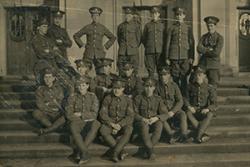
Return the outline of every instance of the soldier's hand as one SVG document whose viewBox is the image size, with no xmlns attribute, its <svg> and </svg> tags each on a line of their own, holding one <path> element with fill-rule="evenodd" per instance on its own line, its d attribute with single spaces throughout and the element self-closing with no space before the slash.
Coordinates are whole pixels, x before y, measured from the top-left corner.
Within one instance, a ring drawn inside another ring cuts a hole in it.
<svg viewBox="0 0 250 167">
<path fill-rule="evenodd" d="M 174 112 L 170 111 L 169 110 L 168 114 L 171 119 L 175 114 Z"/>
<path fill-rule="evenodd" d="M 160 119 L 157 117 L 153 117 L 149 119 L 149 123 L 150 125 L 158 121 Z"/>
<path fill-rule="evenodd" d="M 81 115 L 81 112 L 75 112 L 74 115 L 78 117 L 82 116 Z"/>
<path fill-rule="evenodd" d="M 209 109 L 202 109 L 201 113 L 203 114 L 207 114 L 209 111 Z"/>
<path fill-rule="evenodd" d="M 60 39 L 56 39 L 56 42 L 61 44 L 62 43 L 64 42 Z"/>
<path fill-rule="evenodd" d="M 142 121 L 147 124 L 150 124 L 150 120 L 145 118 L 143 118 Z"/>
<path fill-rule="evenodd" d="M 119 132 L 115 129 L 113 129 L 112 132 L 113 135 L 115 135 Z"/>
<path fill-rule="evenodd" d="M 57 108 L 52 108 L 52 111 L 59 111 L 59 109 Z"/>
<path fill-rule="evenodd" d="M 191 58 L 188 59 L 189 64 L 193 64 L 193 59 Z"/>
<path fill-rule="evenodd" d="M 190 106 L 188 108 L 189 112 L 190 110 L 193 114 L 196 113 L 196 111 L 194 107 Z"/>
<path fill-rule="evenodd" d="M 44 52 L 49 53 L 50 52 L 49 49 L 44 49 Z"/>
<path fill-rule="evenodd" d="M 167 66 L 168 65 L 170 65 L 170 60 L 168 58 L 166 61 Z"/>
<path fill-rule="evenodd" d="M 53 50 L 59 50 L 59 48 L 55 46 L 54 45 Z"/>
</svg>

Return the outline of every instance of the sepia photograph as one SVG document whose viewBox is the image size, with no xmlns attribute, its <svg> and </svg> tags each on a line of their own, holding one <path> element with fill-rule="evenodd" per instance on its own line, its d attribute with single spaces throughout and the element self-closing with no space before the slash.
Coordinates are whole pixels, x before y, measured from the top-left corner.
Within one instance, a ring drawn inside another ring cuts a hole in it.
<svg viewBox="0 0 250 167">
<path fill-rule="evenodd" d="M 0 0 L 0 167 L 198 167 L 250 167 L 250 0 Z"/>
</svg>

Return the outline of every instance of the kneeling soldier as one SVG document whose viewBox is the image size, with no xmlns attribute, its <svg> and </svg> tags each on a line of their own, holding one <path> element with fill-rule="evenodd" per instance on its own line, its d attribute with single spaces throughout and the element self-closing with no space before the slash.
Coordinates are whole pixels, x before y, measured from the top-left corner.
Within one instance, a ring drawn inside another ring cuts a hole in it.
<svg viewBox="0 0 250 167">
<path fill-rule="evenodd" d="M 125 63 L 122 69 L 123 70 L 123 74 L 122 72 L 121 77 L 125 80 L 126 80 L 125 88 L 124 93 L 130 97 L 132 98 L 141 93 L 143 89 L 142 87 L 142 83 L 141 78 L 137 77 L 135 71 L 134 66 L 133 64 L 129 62 L 125 62 Z"/>
<path fill-rule="evenodd" d="M 136 116 L 135 115 L 136 124 L 138 124 L 139 125 L 143 141 L 146 148 L 146 152 L 148 156 L 148 158 L 152 160 L 155 159 L 155 155 L 153 150 L 153 146 L 158 143 L 159 139 L 160 139 L 163 126 L 163 122 L 168 118 L 168 114 L 167 109 L 162 100 L 161 97 L 154 94 L 155 86 L 155 81 L 149 78 L 146 78 L 144 82 L 145 90 L 142 95 L 140 95 L 136 96 L 134 105 Z M 150 128 L 153 128 L 153 133 L 151 137 L 150 136 Z"/>
<path fill-rule="evenodd" d="M 216 92 L 215 88 L 207 83 L 207 79 L 205 74 L 203 70 L 199 68 L 197 68 L 194 80 L 195 81 L 194 83 L 189 85 L 188 89 L 185 96 L 185 107 L 187 111 L 187 116 L 195 130 L 196 130 L 195 136 L 195 140 L 197 143 L 201 143 L 206 141 L 210 138 L 205 133 L 206 130 L 210 123 L 210 122 L 214 115 L 216 110 Z"/>
<path fill-rule="evenodd" d="M 35 93 L 36 99 L 36 104 L 38 108 L 39 109 L 33 112 L 33 117 L 41 123 L 45 128 L 40 129 L 39 134 L 40 135 L 54 131 L 60 127 L 60 126 L 64 125 L 65 121 L 63 110 L 61 106 L 64 98 L 64 93 L 63 89 L 57 81 L 56 83 L 56 78 L 53 73 L 51 69 L 45 69 L 43 75 L 44 85 L 39 86 L 36 91 Z"/>
<path fill-rule="evenodd" d="M 100 123 L 96 120 L 98 115 L 99 103 L 97 98 L 95 94 L 91 92 L 88 91 L 89 86 L 90 78 L 86 77 L 82 77 L 76 81 L 75 86 L 76 90 L 75 91 L 68 99 L 67 105 L 65 109 L 66 109 L 66 117 L 69 122 L 70 130 L 76 145 L 80 151 L 80 158 L 79 164 L 81 164 L 87 162 L 90 158 L 87 150 L 88 146 L 92 143 L 96 136 L 99 128 L 100 127 Z M 86 136 L 83 142 L 83 138 L 81 134 L 83 130 L 84 131 L 86 135 Z M 90 127 L 89 131 L 86 131 L 86 127 Z"/>
<path fill-rule="evenodd" d="M 181 142 L 185 142 L 187 139 L 188 134 L 187 129 L 187 117 L 185 113 L 182 109 L 183 105 L 183 100 L 181 92 L 177 84 L 173 81 L 171 76 L 170 69 L 167 67 L 163 67 L 160 71 L 160 81 L 157 87 L 157 92 L 159 96 L 161 96 L 163 100 L 165 105 L 167 106 L 169 118 L 171 118 L 170 122 L 171 121 L 175 121 L 177 119 L 180 123 L 180 129 L 181 133 L 180 140 Z M 173 138 L 174 132 L 169 125 L 167 121 L 165 121 L 164 124 L 164 128 L 167 133 L 170 137 L 170 141 L 168 142 L 172 143 L 173 142 Z"/>
<path fill-rule="evenodd" d="M 132 133 L 133 128 L 132 125 L 134 117 L 134 114 L 132 100 L 123 93 L 124 89 L 124 82 L 120 79 L 116 79 L 113 83 L 112 94 L 108 95 L 104 98 L 100 112 L 100 117 L 102 124 L 100 131 L 100 132 L 104 139 L 111 148 L 112 154 L 112 159 L 114 162 L 118 162 L 120 160 L 118 159 L 123 160 L 127 154 L 123 150 L 125 145 L 128 143 Z M 115 140 L 113 136 L 120 136 L 119 140 Z"/>
</svg>

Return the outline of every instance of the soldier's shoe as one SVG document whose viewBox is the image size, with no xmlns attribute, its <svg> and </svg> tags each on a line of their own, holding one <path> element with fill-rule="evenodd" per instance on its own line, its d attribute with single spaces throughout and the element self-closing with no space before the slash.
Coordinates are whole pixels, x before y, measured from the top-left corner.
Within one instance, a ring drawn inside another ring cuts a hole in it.
<svg viewBox="0 0 250 167">
<path fill-rule="evenodd" d="M 44 128 L 42 128 L 38 130 L 38 136 L 42 136 L 47 134 L 48 133 L 46 129 Z"/>
<path fill-rule="evenodd" d="M 198 136 L 195 140 L 195 142 L 199 144 L 204 143 L 210 140 L 210 136 L 206 134 L 203 134 L 202 137 L 199 138 Z"/>
<path fill-rule="evenodd" d="M 116 153 L 114 153 L 111 158 L 112 161 L 116 163 L 119 162 L 118 154 Z"/>
<path fill-rule="evenodd" d="M 87 163 L 90 159 L 90 155 L 88 153 L 84 153 L 83 155 L 82 153 L 80 160 L 78 162 L 79 165 Z"/>
<path fill-rule="evenodd" d="M 124 160 L 129 154 L 123 150 L 122 150 L 120 154 L 120 160 Z"/>
<path fill-rule="evenodd" d="M 80 153 L 77 153 L 75 152 L 70 155 L 68 157 L 69 160 L 75 162 L 79 162 L 81 158 L 80 155 Z"/>
<path fill-rule="evenodd" d="M 149 156 L 149 160 L 153 161 L 156 160 L 156 154 L 152 152 Z"/>
</svg>

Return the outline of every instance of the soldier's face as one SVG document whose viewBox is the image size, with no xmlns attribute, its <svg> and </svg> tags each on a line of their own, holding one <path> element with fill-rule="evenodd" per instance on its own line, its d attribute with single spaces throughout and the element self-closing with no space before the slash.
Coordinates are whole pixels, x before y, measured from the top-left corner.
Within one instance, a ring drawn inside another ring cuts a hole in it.
<svg viewBox="0 0 250 167">
<path fill-rule="evenodd" d="M 155 88 L 155 86 L 146 85 L 145 88 L 145 94 L 148 96 L 152 96 L 154 92 Z"/>
<path fill-rule="evenodd" d="M 156 12 L 152 12 L 154 13 L 151 13 L 153 20 L 158 20 L 160 16 L 160 13 Z"/>
<path fill-rule="evenodd" d="M 133 69 L 132 67 L 131 69 L 125 70 L 124 71 L 124 72 L 126 76 L 126 77 L 130 77 L 132 75 L 134 70 Z"/>
<path fill-rule="evenodd" d="M 124 88 L 122 87 L 120 88 L 113 88 L 113 92 L 116 97 L 118 97 L 122 95 L 123 95 Z"/>
<path fill-rule="evenodd" d="M 81 95 L 85 95 L 87 93 L 89 86 L 89 84 L 87 83 L 81 83 L 78 87 L 78 89 L 81 94 Z"/>
<path fill-rule="evenodd" d="M 104 74 L 110 74 L 111 70 L 111 65 L 107 65 L 103 67 L 104 71 Z"/>
<path fill-rule="evenodd" d="M 55 77 L 51 74 L 45 74 L 44 77 L 44 81 L 45 85 L 48 85 L 46 86 L 51 87 L 53 84 L 55 80 Z"/>
<path fill-rule="evenodd" d="M 54 20 L 54 24 L 58 25 L 59 27 L 61 25 L 62 21 L 62 17 L 55 17 Z"/>
<path fill-rule="evenodd" d="M 162 80 L 164 84 L 166 84 L 170 81 L 171 77 L 170 73 L 169 73 L 162 75 Z"/>
<path fill-rule="evenodd" d="M 86 75 L 88 71 L 88 68 L 84 66 L 81 66 L 77 68 L 77 69 L 81 76 L 82 75 Z"/>
<path fill-rule="evenodd" d="M 216 32 L 215 31 L 216 25 L 214 24 L 210 24 L 212 23 L 208 24 L 207 23 L 207 28 L 210 33 Z"/>
<path fill-rule="evenodd" d="M 92 14 L 91 17 L 93 22 L 94 22 L 98 23 L 99 21 L 100 15 L 98 14 Z"/>
<path fill-rule="evenodd" d="M 177 13 L 175 16 L 178 21 L 183 21 L 185 19 L 186 15 L 183 13 Z"/>
<path fill-rule="evenodd" d="M 133 15 L 131 14 L 126 14 L 125 16 L 125 20 L 129 22 L 130 21 L 133 19 Z"/>
<path fill-rule="evenodd" d="M 43 35 L 47 34 L 48 29 L 48 25 L 42 25 L 38 27 L 38 29 L 39 33 Z"/>
</svg>

